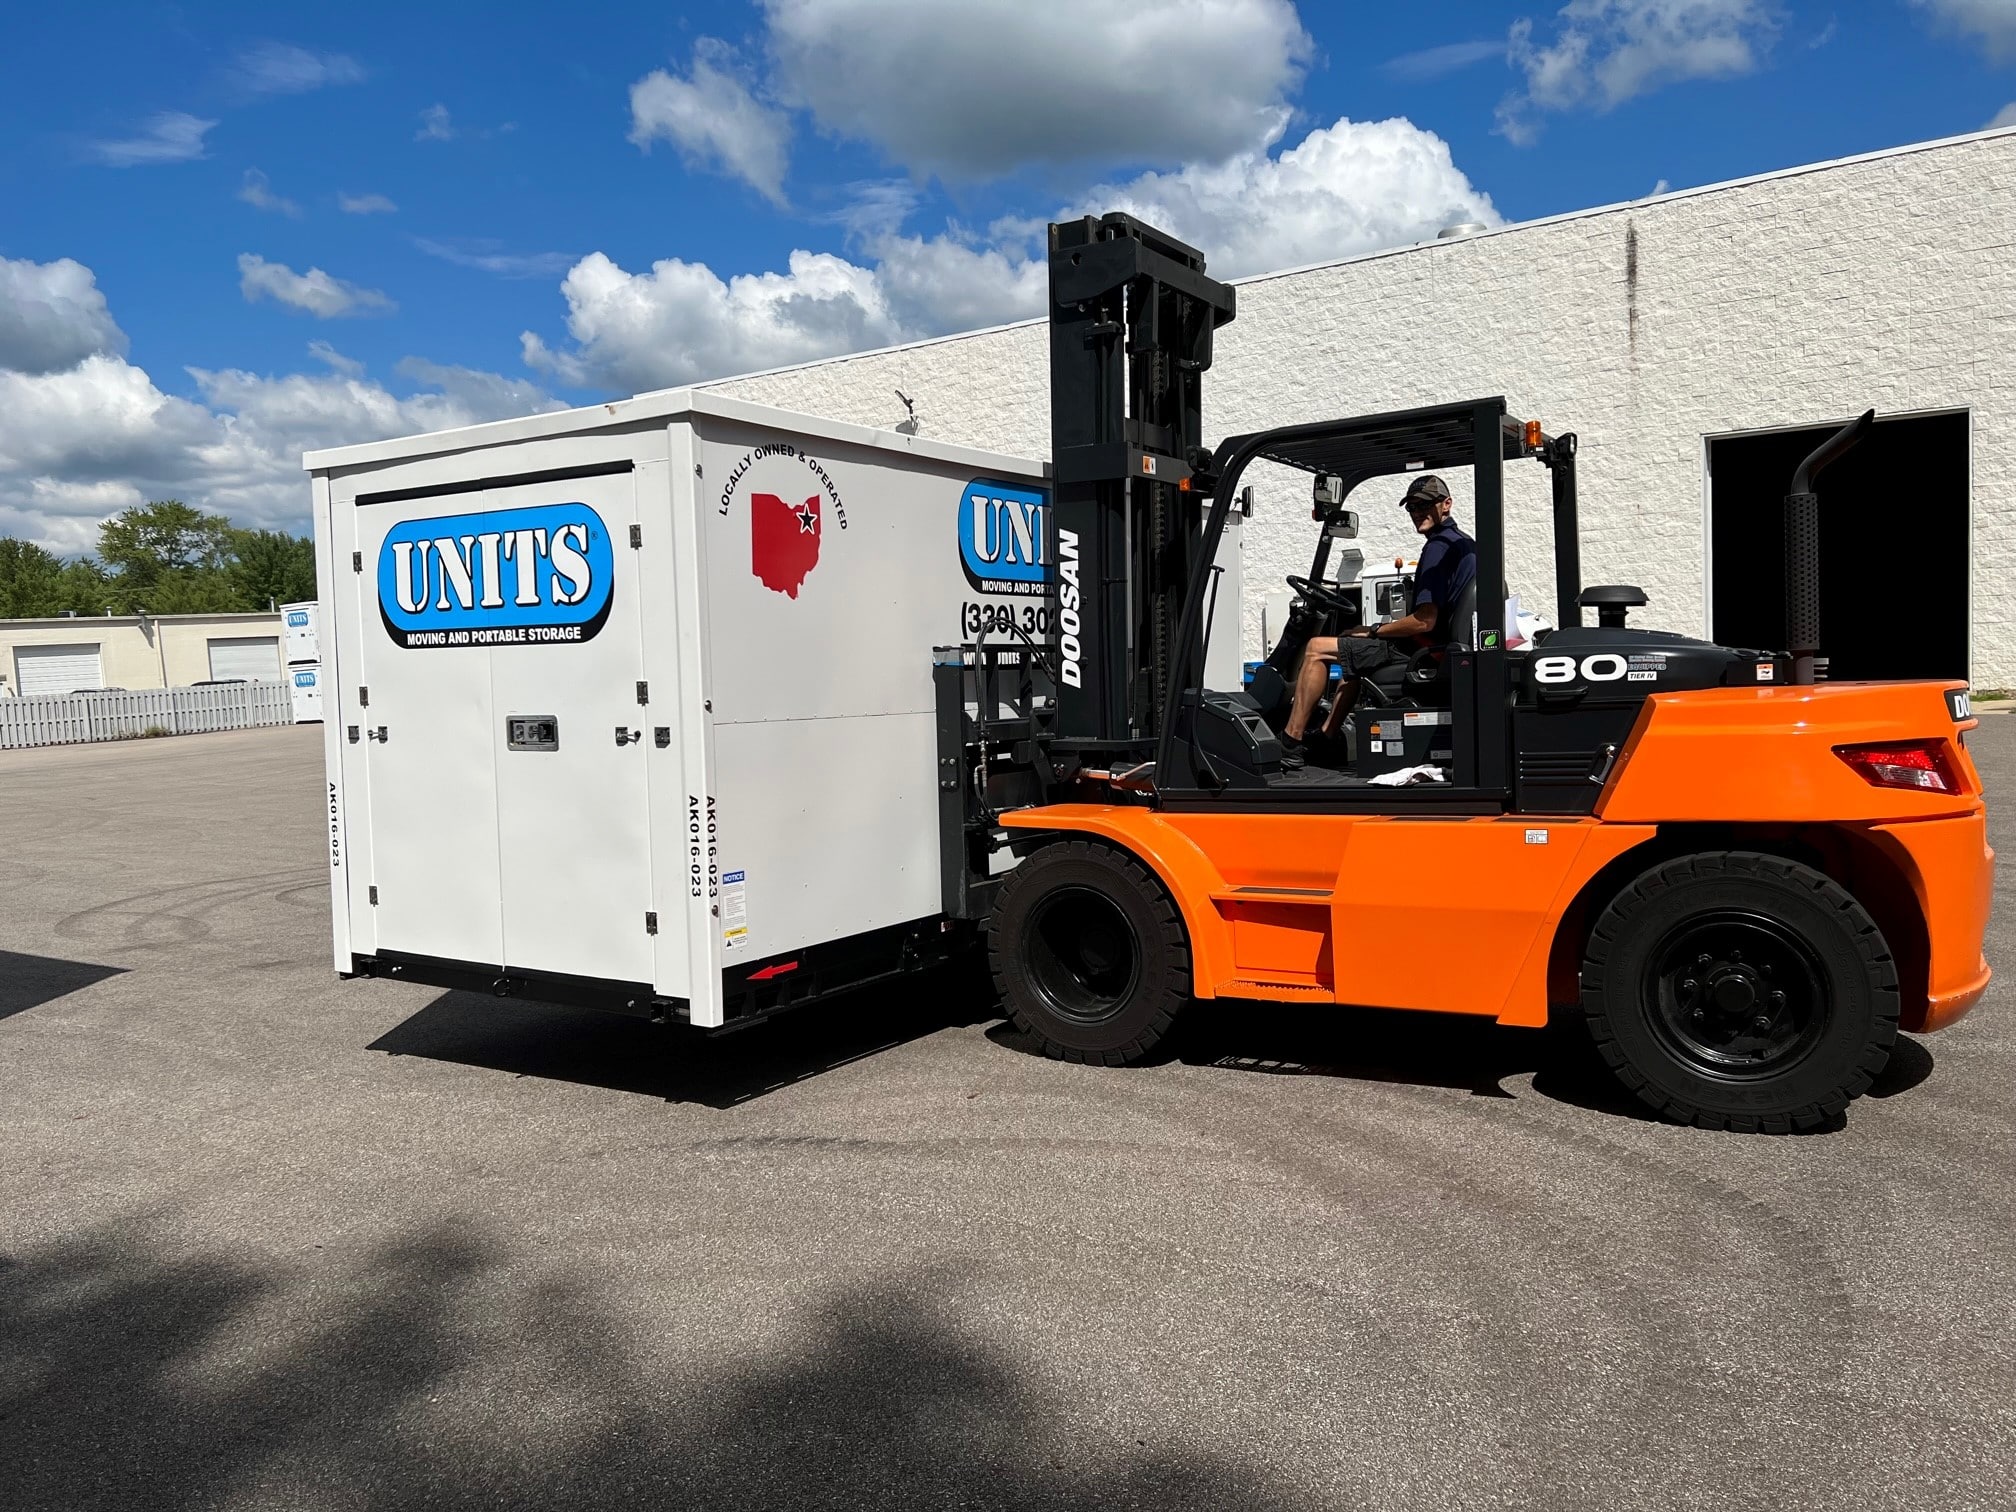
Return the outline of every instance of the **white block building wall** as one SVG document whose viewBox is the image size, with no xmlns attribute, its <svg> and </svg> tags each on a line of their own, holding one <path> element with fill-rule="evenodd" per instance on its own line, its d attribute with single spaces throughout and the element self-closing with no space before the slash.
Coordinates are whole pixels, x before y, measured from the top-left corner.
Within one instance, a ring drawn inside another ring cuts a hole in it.
<svg viewBox="0 0 2016 1512">
<path fill-rule="evenodd" d="M 1652 597 L 1633 622 L 1696 633 L 1706 631 L 1706 437 L 1722 433 L 1840 422 L 1872 404 L 1882 413 L 1971 409 L 1973 492 L 1971 671 L 1977 687 L 2016 687 L 2016 130 L 1912 147 L 1239 281 L 1237 321 L 1221 330 L 1205 394 L 1209 438 L 1291 422 L 1504 394 L 1515 414 L 1579 432 L 1584 583 L 1636 582 Z M 923 434 L 1023 455 L 1048 456 L 1047 343 L 1040 320 L 711 384 L 742 398 L 883 427 L 903 418 L 897 388 L 915 400 Z M 1306 479 L 1279 471 L 1253 475 L 1259 502 L 1246 542 L 1248 654 L 1258 654 L 1260 598 L 1287 573 L 1305 571 L 1314 545 Z M 1553 593 L 1547 476 L 1536 463 L 1508 468 L 1508 560 L 1513 590 L 1551 614 Z M 1372 483 L 1355 492 L 1368 563 L 1410 542 L 1394 483 Z M 1910 500 L 1903 499 L 1894 531 L 1868 545 L 1872 603 L 1898 607 L 1882 576 L 1911 559 Z M 1450 479 L 1466 524 L 1467 478 Z M 1782 529 L 1775 512 L 1757 530 Z"/>
</svg>

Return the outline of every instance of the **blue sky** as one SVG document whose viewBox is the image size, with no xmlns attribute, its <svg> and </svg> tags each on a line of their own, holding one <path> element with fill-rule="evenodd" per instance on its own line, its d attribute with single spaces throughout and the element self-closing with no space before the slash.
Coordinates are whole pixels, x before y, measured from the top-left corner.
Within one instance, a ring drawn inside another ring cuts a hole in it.
<svg viewBox="0 0 2016 1512">
<path fill-rule="evenodd" d="M 76 552 L 114 508 L 171 493 L 253 522 L 305 527 L 301 448 L 495 417 L 1013 318 L 1041 310 L 1040 226 L 1055 214 L 1126 206 L 1199 243 L 1217 273 L 1239 275 L 1417 239 L 1458 218 L 1517 220 L 1985 127 L 2016 106 L 2016 0 L 1575 0 L 1569 5 L 1294 5 L 1288 0 L 963 0 L 766 0 L 739 4 L 503 10 L 493 6 L 142 6 L 52 7 L 10 19 L 0 59 L 0 530 Z"/>
</svg>

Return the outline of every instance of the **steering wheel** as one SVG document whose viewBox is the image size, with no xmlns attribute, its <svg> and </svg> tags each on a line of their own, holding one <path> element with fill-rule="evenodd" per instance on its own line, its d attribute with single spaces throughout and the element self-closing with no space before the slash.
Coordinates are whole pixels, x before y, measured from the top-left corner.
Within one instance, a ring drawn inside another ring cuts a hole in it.
<svg viewBox="0 0 2016 1512">
<path fill-rule="evenodd" d="M 1305 577 L 1291 575 L 1285 578 L 1287 586 L 1299 596 L 1316 604 L 1320 607 L 1345 614 L 1355 613 L 1355 607 L 1334 590 Z"/>
</svg>

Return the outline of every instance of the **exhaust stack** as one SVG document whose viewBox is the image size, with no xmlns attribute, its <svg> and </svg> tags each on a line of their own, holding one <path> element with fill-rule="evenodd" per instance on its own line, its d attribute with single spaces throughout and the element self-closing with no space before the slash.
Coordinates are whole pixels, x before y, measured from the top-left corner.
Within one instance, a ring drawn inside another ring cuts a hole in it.
<svg viewBox="0 0 2016 1512">
<path fill-rule="evenodd" d="M 1791 489 L 1785 499 L 1785 568 L 1787 647 L 1793 658 L 1793 683 L 1810 686 L 1815 680 L 1815 657 L 1820 648 L 1820 587 L 1819 500 L 1812 488 L 1820 473 L 1865 438 L 1877 414 L 1872 408 L 1822 443 L 1796 468 Z"/>
</svg>

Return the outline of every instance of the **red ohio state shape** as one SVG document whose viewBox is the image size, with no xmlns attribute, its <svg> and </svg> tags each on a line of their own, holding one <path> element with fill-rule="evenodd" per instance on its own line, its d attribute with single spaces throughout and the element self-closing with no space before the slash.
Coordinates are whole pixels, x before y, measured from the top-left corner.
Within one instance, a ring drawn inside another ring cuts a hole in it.
<svg viewBox="0 0 2016 1512">
<path fill-rule="evenodd" d="M 819 558 L 821 527 L 821 497 L 816 494 L 795 506 L 772 494 L 752 492 L 750 513 L 753 573 L 766 587 L 794 598 Z"/>
</svg>

